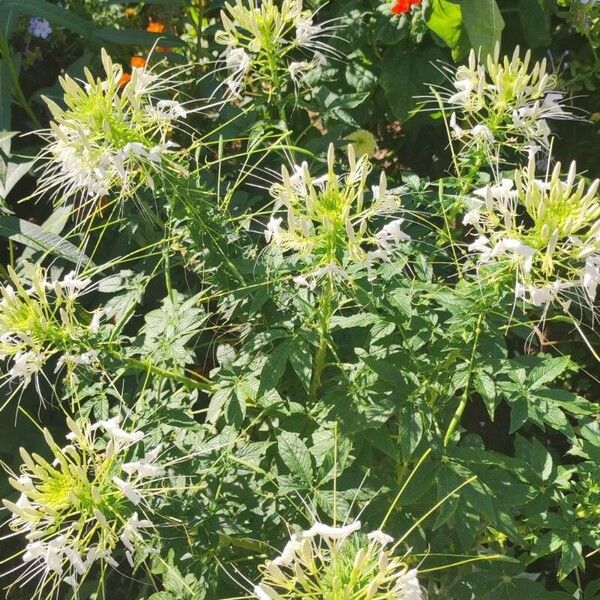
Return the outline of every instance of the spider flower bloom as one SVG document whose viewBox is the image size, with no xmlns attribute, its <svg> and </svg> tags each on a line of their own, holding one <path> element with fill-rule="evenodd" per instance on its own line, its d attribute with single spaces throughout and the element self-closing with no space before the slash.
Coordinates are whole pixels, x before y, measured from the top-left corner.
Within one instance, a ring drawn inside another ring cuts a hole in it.
<svg viewBox="0 0 600 600">
<path fill-rule="evenodd" d="M 477 59 L 475 52 L 471 51 L 467 65 L 460 66 L 455 70 L 450 68 L 446 69 L 452 84 L 452 90 L 440 90 L 440 97 L 450 115 L 449 123 L 452 137 L 460 140 L 469 148 L 473 147 L 484 148 L 509 147 L 518 151 L 537 146 L 548 148 L 551 134 L 548 121 L 578 118 L 565 106 L 563 93 L 556 90 L 556 77 L 547 71 L 546 60 L 531 64 L 531 54 L 529 49 L 522 59 L 517 46 L 511 58 L 505 56 L 500 60 L 498 46 L 495 53 L 482 62 Z"/>
<path fill-rule="evenodd" d="M 44 270 L 39 269 L 34 272 L 30 283 L 9 267 L 10 283 L 0 286 L 0 360 L 7 360 L 6 371 L 2 377 L 6 383 L 17 383 L 17 390 L 28 385 L 33 380 L 38 384 L 38 376 L 49 359 L 54 356 L 60 357 L 59 364 L 67 366 L 70 371 L 77 365 L 88 365 L 95 361 L 95 354 L 89 350 L 90 340 L 95 334 L 89 324 L 81 322 L 81 310 L 76 301 L 79 295 L 86 292 L 92 280 L 80 278 L 73 271 L 60 280 L 50 282 Z"/>
<path fill-rule="evenodd" d="M 338 528 L 316 522 L 309 530 L 292 536 L 280 556 L 266 563 L 261 569 L 262 579 L 254 589 L 254 596 L 260 600 L 299 600 L 307 598 L 332 598 L 345 597 L 357 600 L 422 600 L 424 596 L 417 577 L 417 570 L 409 568 L 404 558 L 394 556 L 390 545 L 393 539 L 379 530 L 366 535 L 360 532 L 361 522 L 355 522 Z"/>
<path fill-rule="evenodd" d="M 282 182 L 274 185 L 270 192 L 275 201 L 275 212 L 285 211 L 286 222 L 284 227 L 284 217 L 272 217 L 265 230 L 265 238 L 273 252 L 292 253 L 303 262 L 311 277 L 317 278 L 325 274 L 344 278 L 347 267 L 354 265 L 366 266 L 369 272 L 374 261 L 389 259 L 397 250 L 400 243 L 411 239 L 401 229 L 403 220 L 396 217 L 400 210 L 400 200 L 398 196 L 388 191 L 385 175 L 381 174 L 378 185 L 368 189 L 367 179 L 371 166 L 366 155 L 357 158 L 351 144 L 348 150 L 348 170 L 344 175 L 336 174 L 334 148 L 330 146 L 327 159 L 328 169 L 326 174 L 313 178 L 306 163 L 295 167 L 291 173 L 286 167 L 282 167 Z M 372 223 L 375 219 L 385 221 L 379 230 L 373 230 Z M 396 216 L 390 222 L 384 220 Z"/>
<path fill-rule="evenodd" d="M 503 263 L 517 273 L 517 296 L 536 306 L 546 306 L 563 293 L 582 298 L 590 305 L 595 300 L 597 285 L 600 281 L 600 204 L 598 196 L 599 179 L 587 186 L 585 181 L 577 176 L 575 163 L 572 163 L 566 176 L 561 175 L 561 166 L 559 162 L 547 179 L 537 179 L 535 173 L 535 157 L 532 153 L 527 167 L 517 171 L 514 179 L 505 179 L 500 182 L 475 191 L 463 223 L 472 226 L 479 236 L 469 249 L 478 255 L 479 263 Z"/>
<path fill-rule="evenodd" d="M 144 434 L 140 431 L 127 431 L 122 429 L 117 418 L 93 424 L 83 420 L 77 421 L 68 418 L 67 446 L 61 447 L 45 429 L 44 436 L 53 457 L 50 461 L 39 455 L 20 450 L 23 461 L 19 475 L 9 478 L 10 484 L 20 495 L 16 502 L 4 500 L 4 505 L 11 514 L 9 525 L 12 530 L 25 536 L 27 544 L 22 555 L 23 565 L 16 584 L 35 576 L 39 578 L 38 591 L 40 597 L 49 587 L 56 592 L 61 581 L 77 588 L 94 563 L 102 562 L 114 567 L 118 566 L 116 551 L 121 548 L 130 564 L 153 526 L 147 515 L 149 508 L 148 500 L 155 494 L 150 488 L 165 471 L 156 462 L 160 448 L 147 451 L 141 462 L 128 462 L 139 450 Z M 132 466 L 144 464 L 144 470 Z"/>
<path fill-rule="evenodd" d="M 51 100 L 45 99 L 53 117 L 50 130 L 42 135 L 48 144 L 40 157 L 45 163 L 40 180 L 40 189 L 50 191 L 54 199 L 60 202 L 72 199 L 93 202 L 102 197 L 113 194 L 120 198 L 132 197 L 140 186 L 154 187 L 154 175 L 164 166 L 175 168 L 175 145 L 169 138 L 177 120 L 185 118 L 186 110 L 175 100 L 158 100 L 155 96 L 169 90 L 175 84 L 166 76 L 158 75 L 142 65 L 143 57 L 132 57 L 140 62 L 141 67 L 133 69 L 130 79 L 124 79 L 122 67 L 114 64 L 104 49 L 101 54 L 106 78 L 96 78 L 86 69 L 86 82 L 78 82 L 68 76 L 60 78 L 66 107 L 62 108 Z M 164 103 L 177 104 L 178 110 L 163 110 Z"/>
<path fill-rule="evenodd" d="M 314 13 L 302 7 L 302 0 L 284 0 L 281 4 L 272 0 L 236 0 L 235 4 L 226 3 L 221 15 L 223 29 L 217 32 L 215 40 L 226 47 L 224 54 L 224 65 L 229 74 L 224 82 L 233 96 L 240 96 L 246 85 L 252 84 L 252 93 L 264 93 L 270 98 L 284 93 L 290 87 L 297 88 L 309 72 L 322 63 L 324 54 L 336 52 L 325 42 L 337 28 L 331 21 L 321 24 L 314 23 Z"/>
</svg>

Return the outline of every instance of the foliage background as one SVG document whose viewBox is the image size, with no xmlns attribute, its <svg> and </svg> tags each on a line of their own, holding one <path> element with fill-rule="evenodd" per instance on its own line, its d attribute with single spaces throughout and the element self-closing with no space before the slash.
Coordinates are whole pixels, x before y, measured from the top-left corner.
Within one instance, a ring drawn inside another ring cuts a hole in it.
<svg viewBox="0 0 600 600">
<path fill-rule="evenodd" d="M 225 573 L 255 567 L 249 557 L 283 546 L 287 523 L 302 520 L 298 497 L 308 498 L 322 514 L 331 516 L 334 504 L 349 506 L 357 492 L 361 501 L 371 500 L 368 518 L 377 524 L 413 463 L 428 447 L 433 450 L 392 525 L 396 534 L 472 474 L 479 477 L 410 537 L 414 552 L 430 553 L 427 566 L 435 566 L 439 555 L 498 552 L 512 559 L 444 570 L 429 593 L 431 598 L 500 600 L 518 595 L 542 600 L 572 598 L 577 588 L 586 600 L 600 597 L 600 491 L 597 363 L 567 323 L 553 319 L 543 332 L 552 344 L 529 343 L 532 324 L 521 314 L 506 328 L 513 301 L 461 283 L 440 240 L 416 219 L 409 233 L 418 242 L 374 284 L 363 282 L 344 292 L 325 334 L 332 353 L 318 392 L 311 388 L 313 358 L 318 350 L 322 305 L 314 306 L 286 280 L 270 280 L 269 265 L 258 260 L 252 236 L 268 209 L 264 193 L 284 155 L 276 150 L 267 156 L 260 172 L 233 186 L 242 161 L 233 159 L 223 174 L 223 189 L 231 185 L 230 226 L 222 229 L 212 190 L 218 174 L 203 170 L 193 191 L 182 182 L 169 182 L 166 195 L 148 201 L 162 211 L 168 206 L 175 229 L 169 232 L 128 210 L 101 228 L 102 243 L 92 259 L 98 264 L 116 262 L 97 295 L 114 313 L 130 316 L 123 329 L 127 355 L 179 373 L 183 366 L 218 383 L 212 395 L 157 377 L 124 367 L 118 360 L 105 367 L 119 385 L 104 387 L 93 381 L 79 383 L 81 411 L 103 419 L 117 401 L 128 404 L 141 395 L 161 425 L 154 434 L 190 454 L 215 447 L 190 463 L 190 472 L 203 473 L 203 493 L 163 509 L 183 522 L 194 543 L 179 535 L 164 536 L 161 552 L 170 568 L 153 563 L 150 572 L 133 579 L 113 573 L 107 581 L 106 597 L 167 599 L 233 597 L 241 592 Z M 461 63 L 472 46 L 492 50 L 497 42 L 509 55 L 517 44 L 546 59 L 588 121 L 558 123 L 554 154 L 561 161 L 577 160 L 579 170 L 598 177 L 599 69 L 597 29 L 586 32 L 577 21 L 577 7 L 553 0 L 426 0 L 409 16 L 391 17 L 390 3 L 373 0 L 310 3 L 322 20 L 337 19 L 343 29 L 334 44 L 344 58 L 327 62 L 297 106 L 256 101 L 251 108 L 229 105 L 216 114 L 194 115 L 193 127 L 206 132 L 221 124 L 228 154 L 249 143 L 285 133 L 317 166 L 331 141 L 341 148 L 351 140 L 372 155 L 376 170 L 384 168 L 393 187 L 402 187 L 404 205 L 437 227 L 443 227 L 437 181 L 451 169 L 446 134 L 440 112 L 423 106 L 430 84 L 444 83 L 439 63 Z M 0 230 L 11 241 L 2 247 L 3 265 L 14 264 L 21 251 L 34 257 L 68 231 L 69 215 L 42 196 L 35 202 L 20 202 L 36 189 L 31 160 L 40 147 L 39 137 L 27 134 L 49 123 L 42 95 L 59 100 L 58 74 L 82 75 L 84 65 L 98 72 L 100 46 L 108 49 L 115 60 L 127 65 L 133 55 L 146 55 L 158 38 L 171 65 L 195 64 L 184 93 L 189 98 L 207 97 L 214 83 L 211 73 L 219 48 L 214 42 L 222 1 L 117 2 L 112 0 L 0 0 Z M 1 415 L 0 458 L 9 465 L 17 464 L 17 446 L 40 447 L 40 435 L 25 417 L 14 421 L 11 409 Z M 41 407 L 34 390 L 27 390 L 20 405 L 53 431 L 62 432 L 63 415 L 55 400 Z M 455 441 L 445 446 L 444 433 L 461 399 L 468 400 Z M 46 40 L 33 38 L 27 29 L 30 16 L 47 18 L 54 31 Z M 165 258 L 174 248 L 163 242 L 170 233 L 183 240 L 184 252 Z M 151 20 L 168 25 L 162 37 L 145 30 Z M 208 138 L 205 158 L 217 155 L 218 137 Z M 74 247 L 67 245 L 54 266 L 63 267 Z M 254 214 L 253 226 L 239 227 L 243 214 Z M 93 583 L 80 597 L 102 597 Z M 0 480 L 0 496 L 10 495 L 8 483 Z M 404 278 L 406 263 L 416 277 Z"/>
</svg>

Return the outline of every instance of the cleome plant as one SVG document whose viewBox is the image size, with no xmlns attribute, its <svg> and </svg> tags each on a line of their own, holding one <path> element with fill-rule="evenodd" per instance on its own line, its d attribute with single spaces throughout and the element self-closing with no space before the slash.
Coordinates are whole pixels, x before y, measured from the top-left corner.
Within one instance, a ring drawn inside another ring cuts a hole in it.
<svg viewBox="0 0 600 600">
<path fill-rule="evenodd" d="M 338 279 L 348 278 L 346 270 L 361 267 L 369 269 L 377 261 L 384 260 L 396 250 L 399 243 L 411 239 L 400 229 L 404 219 L 398 216 L 400 212 L 400 197 L 388 191 L 385 173 L 381 174 L 378 185 L 374 185 L 367 193 L 367 179 L 371 166 L 366 156 L 357 157 L 353 145 L 348 145 L 348 172 L 342 176 L 335 173 L 335 147 L 329 146 L 327 157 L 328 173 L 315 178 L 311 177 L 307 163 L 294 167 L 292 175 L 284 165 L 282 171 L 282 183 L 274 184 L 270 191 L 275 203 L 274 213 L 285 210 L 286 227 L 282 227 L 283 217 L 271 216 L 264 233 L 266 240 L 273 252 L 294 254 L 303 272 L 294 281 L 309 287 L 322 276 L 328 274 Z M 387 218 L 387 223 L 375 232 L 369 230 L 370 224 L 378 218 Z"/>
<path fill-rule="evenodd" d="M 346 0 L 194 0 L 125 2 L 0 0 L 0 585 L 9 600 L 597 600 L 600 594 L 600 432 L 598 404 L 598 287 L 600 283 L 600 182 L 598 170 L 599 6 L 594 0 Z"/>
<path fill-rule="evenodd" d="M 48 144 L 40 158 L 45 162 L 40 178 L 42 184 L 60 203 L 71 199 L 93 205 L 101 198 L 112 192 L 122 199 L 132 198 L 140 187 L 154 188 L 154 179 L 165 164 L 176 168 L 176 144 L 170 137 L 177 122 L 186 118 L 188 112 L 178 100 L 160 98 L 161 93 L 172 88 L 172 76 L 159 76 L 145 67 L 135 68 L 130 79 L 123 84 L 123 68 L 113 62 L 104 50 L 102 56 L 105 78 L 95 78 L 88 69 L 85 82 L 78 82 L 67 75 L 60 80 L 66 106 L 62 107 L 52 100 L 45 99 L 53 117 L 50 130 L 42 135 Z"/>
<path fill-rule="evenodd" d="M 258 2 L 254 0 L 236 0 L 234 5 L 227 1 L 221 15 L 222 29 L 215 34 L 215 42 L 225 46 L 224 58 L 225 68 L 228 73 L 225 82 L 229 94 L 235 97 L 241 97 L 245 94 L 256 95 L 266 95 L 267 102 L 299 88 L 306 90 L 305 78 L 316 68 L 324 63 L 326 54 L 335 52 L 326 39 L 335 33 L 336 25 L 330 22 L 315 23 L 315 13 L 303 7 L 303 0 L 284 0 L 280 5 L 270 0 Z"/>
<path fill-rule="evenodd" d="M 517 274 L 515 291 L 517 296 L 536 306 L 545 306 L 570 292 L 580 303 L 593 305 L 599 280 L 599 260 L 600 204 L 597 196 L 599 180 L 594 180 L 588 188 L 584 179 L 577 180 L 576 166 L 573 162 L 565 179 L 561 176 L 561 164 L 557 163 L 551 173 L 544 179 L 536 178 L 535 154 L 531 154 L 528 166 L 515 173 L 514 179 L 504 179 L 500 182 L 475 191 L 470 203 L 472 209 L 463 217 L 463 223 L 472 226 L 480 236 L 468 247 L 477 254 L 479 265 L 502 261 L 509 255 L 509 269 Z"/>
<path fill-rule="evenodd" d="M 145 532 L 153 532 L 153 523 L 147 518 L 139 518 L 138 510 L 147 516 L 151 511 L 151 497 L 161 489 L 151 490 L 166 472 L 157 462 L 161 446 L 154 447 L 137 460 L 133 460 L 135 450 L 145 436 L 141 431 L 125 431 L 119 425 L 119 418 L 114 418 L 92 424 L 67 418 L 67 445 L 60 447 L 46 429 L 42 432 L 54 458 L 52 463 L 21 448 L 22 465 L 19 474 L 9 479 L 11 486 L 21 494 L 15 503 L 4 499 L 4 505 L 12 515 L 8 524 L 12 530 L 25 536 L 27 544 L 22 555 L 22 571 L 15 583 L 37 578 L 36 586 L 40 594 L 53 594 L 63 582 L 77 589 L 94 564 L 99 563 L 118 568 L 118 560 L 112 555 L 121 546 L 132 567 L 136 550 L 144 541 Z M 99 431 L 107 432 L 109 439 L 101 447 Z"/>
<path fill-rule="evenodd" d="M 294 535 L 284 548 L 282 554 L 264 566 L 262 582 L 254 589 L 255 596 L 261 600 L 271 600 L 279 598 L 292 599 L 310 597 L 333 599 L 350 597 L 364 599 L 387 599 L 422 600 L 424 596 L 417 575 L 417 568 L 410 569 L 402 559 L 391 556 L 386 548 L 395 540 L 378 529 L 366 535 L 360 533 L 361 523 L 357 521 L 340 527 L 333 527 L 316 522 L 309 530 Z"/>
</svg>

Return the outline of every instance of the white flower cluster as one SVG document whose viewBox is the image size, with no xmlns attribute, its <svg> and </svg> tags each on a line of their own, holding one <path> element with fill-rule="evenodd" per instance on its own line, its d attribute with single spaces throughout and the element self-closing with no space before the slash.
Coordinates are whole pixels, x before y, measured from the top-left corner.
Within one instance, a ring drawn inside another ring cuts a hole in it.
<svg viewBox="0 0 600 600">
<path fill-rule="evenodd" d="M 0 285 L 0 360 L 10 361 L 3 376 L 6 383 L 18 385 L 15 392 L 35 381 L 39 394 L 39 377 L 43 368 L 51 357 L 58 355 L 56 371 L 67 365 L 70 373 L 76 365 L 93 365 L 97 360 L 99 351 L 88 349 L 88 338 L 93 337 L 99 329 L 101 314 L 99 310 L 94 313 L 90 323 L 82 323 L 78 320 L 76 300 L 80 295 L 88 292 L 92 283 L 90 278 L 80 278 L 73 270 L 62 278 L 51 282 L 43 269 L 37 269 L 32 276 L 30 286 L 25 284 L 23 278 L 9 267 L 11 283 Z"/>
<path fill-rule="evenodd" d="M 409 569 L 404 560 L 394 556 L 386 548 L 394 541 L 392 537 L 378 530 L 365 535 L 360 534 L 361 523 L 357 521 L 340 527 L 331 526 L 316 522 L 310 529 L 293 535 L 279 556 L 265 564 L 262 570 L 263 580 L 254 589 L 254 596 L 260 600 L 290 600 L 310 598 L 348 597 L 357 600 L 423 600 L 423 592 L 415 569 Z"/>
<path fill-rule="evenodd" d="M 168 139 L 175 122 L 186 117 L 187 110 L 176 100 L 154 100 L 155 95 L 166 91 L 168 82 L 146 68 L 134 68 L 129 82 L 122 84 L 123 69 L 114 64 L 103 49 L 102 58 L 106 79 L 95 78 L 86 69 L 86 83 L 79 83 L 68 76 L 59 78 L 64 91 L 66 108 L 60 108 L 53 100 L 45 99 L 53 117 L 50 131 L 44 135 L 48 144 L 41 157 L 46 163 L 41 175 L 40 189 L 50 189 L 59 201 L 73 197 L 94 201 L 115 191 L 123 198 L 132 195 L 141 184 L 154 188 L 153 175 L 164 160 L 172 157 L 176 144 Z"/>
<path fill-rule="evenodd" d="M 240 97 L 247 82 L 259 83 L 258 88 L 273 95 L 284 90 L 289 81 L 297 88 L 308 73 L 325 61 L 325 54 L 335 52 L 325 41 L 337 27 L 331 23 L 314 24 L 314 14 L 309 10 L 303 9 L 302 0 L 283 0 L 282 4 L 270 0 L 236 0 L 235 4 L 226 3 L 221 15 L 223 30 L 218 31 L 215 37 L 216 42 L 225 46 L 224 61 L 228 74 L 225 83 L 231 95 Z M 312 55 L 307 61 L 305 57 L 307 53 Z"/>
<path fill-rule="evenodd" d="M 449 124 L 452 136 L 470 146 L 489 148 L 505 146 L 521 151 L 529 147 L 548 147 L 551 133 L 547 120 L 575 119 L 574 115 L 565 108 L 563 93 L 556 91 L 556 77 L 548 73 L 545 59 L 530 66 L 532 54 L 528 50 L 522 59 L 517 46 L 512 57 L 504 57 L 500 62 L 498 47 L 494 56 L 488 56 L 485 64 L 478 61 L 475 52 L 471 52 L 467 65 L 460 66 L 456 71 L 448 70 L 454 89 L 442 92 L 442 100 L 451 113 Z"/>
<path fill-rule="evenodd" d="M 89 327 L 80 325 L 75 316 L 74 301 L 92 284 L 90 279 L 80 279 L 74 271 L 69 273 L 61 280 L 50 282 L 44 270 L 37 270 L 32 277 L 31 285 L 25 288 L 20 276 L 9 267 L 12 284 L 0 285 L 0 359 L 13 361 L 4 378 L 9 382 L 17 381 L 20 385 L 25 386 L 40 372 L 50 356 L 61 351 L 61 341 L 60 330 L 68 331 L 73 340 L 73 345 L 77 346 L 79 338 L 87 333 L 93 333 Z M 66 352 L 61 360 L 77 364 L 90 364 L 95 358 L 93 353 L 85 352 L 79 355 Z"/>
<path fill-rule="evenodd" d="M 471 226 L 479 236 L 469 247 L 469 251 L 477 253 L 479 264 L 502 262 L 503 258 L 509 257 L 509 265 L 517 271 L 516 296 L 536 306 L 546 306 L 558 298 L 561 293 L 569 291 L 576 297 L 578 289 L 589 305 L 593 304 L 600 279 L 600 203 L 597 195 L 599 183 L 597 179 L 588 186 L 583 178 L 577 178 L 576 165 L 572 163 L 565 180 L 561 174 L 561 164 L 557 163 L 549 179 L 538 179 L 535 175 L 535 159 L 532 153 L 528 167 L 516 172 L 515 179 L 504 179 L 497 183 L 475 191 L 469 202 L 470 210 L 464 215 L 463 224 Z"/>
<path fill-rule="evenodd" d="M 41 576 L 42 586 L 56 578 L 77 588 L 94 562 L 101 561 L 116 568 L 119 564 L 113 555 L 120 541 L 124 545 L 126 558 L 132 565 L 135 551 L 143 541 L 141 530 L 154 527 L 148 518 L 141 519 L 131 506 L 144 504 L 147 513 L 149 495 L 146 483 L 162 476 L 166 471 L 156 463 L 161 447 L 148 451 L 142 459 L 125 462 L 145 435 L 140 431 L 128 432 L 121 428 L 118 417 L 93 424 L 67 419 L 69 430 L 67 446 L 60 447 L 45 429 L 45 438 L 54 458 L 49 462 L 37 454 L 29 454 L 24 448 L 19 451 L 24 462 L 19 476 L 9 478 L 10 485 L 21 494 L 16 502 L 3 500 L 4 505 L 12 514 L 9 524 L 12 530 L 25 536 L 28 542 L 22 556 L 24 566 L 18 582 Z M 99 428 L 108 434 L 108 443 L 98 444 L 96 432 Z"/>
<path fill-rule="evenodd" d="M 375 219 L 398 215 L 401 207 L 399 196 L 388 191 L 385 173 L 381 174 L 379 185 L 371 187 L 370 200 L 367 204 L 367 179 L 371 166 L 366 156 L 356 159 L 353 147 L 349 146 L 348 155 L 349 171 L 343 176 L 338 175 L 334 169 L 335 160 L 334 149 L 331 145 L 328 152 L 328 172 L 324 175 L 313 179 L 305 162 L 290 173 L 286 167 L 282 166 L 282 182 L 274 185 L 270 192 L 275 201 L 275 213 L 286 209 L 286 227 L 282 226 L 284 217 L 271 216 L 264 231 L 265 239 L 271 248 L 281 253 L 292 252 L 301 257 L 307 265 L 307 274 L 295 278 L 297 284 L 313 287 L 316 280 L 324 275 L 345 278 L 347 265 L 356 264 L 366 267 L 371 277 L 373 265 L 378 261 L 390 259 L 397 250 L 399 244 L 411 239 L 402 229 L 404 218 L 393 218 L 374 233 L 369 231 L 369 224 Z"/>
</svg>

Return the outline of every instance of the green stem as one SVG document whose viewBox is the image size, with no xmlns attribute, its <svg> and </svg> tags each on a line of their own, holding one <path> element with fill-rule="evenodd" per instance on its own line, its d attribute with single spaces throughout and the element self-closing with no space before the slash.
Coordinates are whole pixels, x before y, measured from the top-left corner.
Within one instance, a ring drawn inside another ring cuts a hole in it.
<svg viewBox="0 0 600 600">
<path fill-rule="evenodd" d="M 142 360 L 131 357 L 127 357 L 114 350 L 106 350 L 107 354 L 131 368 L 148 371 L 153 374 L 179 382 L 190 388 L 196 389 L 207 392 L 212 392 L 212 384 L 210 380 L 194 372 L 194 378 L 163 368 Z"/>
<path fill-rule="evenodd" d="M 12 83 L 12 89 L 17 101 L 25 111 L 36 127 L 41 129 L 43 127 L 41 122 L 33 110 L 22 89 L 17 72 L 15 67 L 7 40 L 0 33 L 0 53 L 6 62 Z"/>
<path fill-rule="evenodd" d="M 481 331 L 481 326 L 484 314 L 480 313 L 477 322 L 475 330 L 475 337 L 470 359 L 467 379 L 464 390 L 459 403 L 450 423 L 444 438 L 444 446 L 447 446 L 455 431 L 460 421 L 467 404 L 473 367 L 475 360 L 475 356 Z"/>
<path fill-rule="evenodd" d="M 328 336 L 330 325 L 332 309 L 332 284 L 330 279 L 323 294 L 319 307 L 321 312 L 320 325 L 320 340 L 318 349 L 314 359 L 313 376 L 310 388 L 310 393 L 313 398 L 316 398 L 316 395 L 321 385 L 321 381 L 322 373 L 325 367 L 325 361 L 328 344 Z"/>
</svg>

